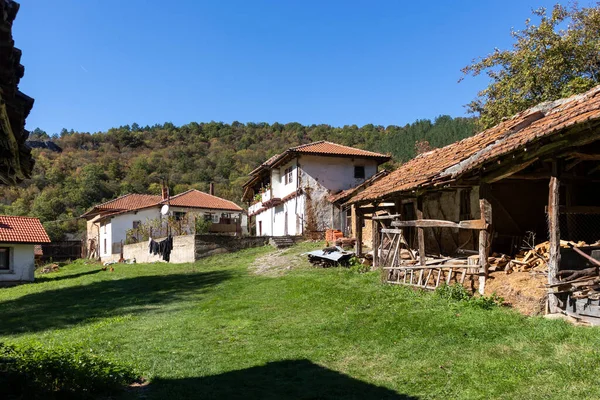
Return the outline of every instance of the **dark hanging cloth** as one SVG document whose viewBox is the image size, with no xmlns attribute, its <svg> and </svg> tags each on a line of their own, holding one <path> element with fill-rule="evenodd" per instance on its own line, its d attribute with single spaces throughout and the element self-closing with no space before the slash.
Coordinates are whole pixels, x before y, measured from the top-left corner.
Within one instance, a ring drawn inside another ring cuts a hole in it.
<svg viewBox="0 0 600 400">
<path fill-rule="evenodd" d="M 151 240 L 149 246 L 149 250 L 152 254 L 156 255 L 157 254 L 161 256 L 163 260 L 169 262 L 170 260 L 170 255 L 173 248 L 173 239 L 170 234 L 165 240 L 158 242 Z"/>
<path fill-rule="evenodd" d="M 164 243 L 163 256 L 163 260 L 169 262 L 170 260 L 170 255 L 173 248 L 173 239 L 171 235 L 170 235 L 162 242 L 166 242 Z"/>
<path fill-rule="evenodd" d="M 159 254 L 159 243 L 155 241 L 152 239 L 150 239 L 149 244 L 149 253 L 155 255 Z"/>
</svg>

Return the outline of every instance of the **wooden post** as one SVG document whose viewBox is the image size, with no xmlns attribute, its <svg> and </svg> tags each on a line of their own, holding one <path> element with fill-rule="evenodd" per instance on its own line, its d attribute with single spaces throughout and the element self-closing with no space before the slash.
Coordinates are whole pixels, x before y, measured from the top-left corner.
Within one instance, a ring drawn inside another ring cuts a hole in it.
<svg viewBox="0 0 600 400">
<path fill-rule="evenodd" d="M 372 238 L 373 256 L 372 265 L 374 268 L 378 267 L 379 240 L 380 239 L 379 234 L 379 223 L 376 219 L 372 219 L 371 223 L 372 225 Z"/>
<path fill-rule="evenodd" d="M 419 263 L 422 267 L 426 265 L 424 230 L 421 226 L 417 230 L 418 249 L 419 255 Z M 415 203 L 415 213 L 418 220 L 423 220 L 423 200 L 420 195 Z M 419 273 L 418 285 L 421 285 L 423 276 L 424 270 L 421 269 Z"/>
<path fill-rule="evenodd" d="M 485 288 L 485 284 L 488 274 L 488 269 L 489 265 L 488 261 L 489 249 L 491 241 L 489 228 L 480 230 L 479 235 L 479 293 L 483 295 Z M 486 192 L 488 189 L 487 185 L 480 185 L 480 218 L 486 222 L 486 223 L 491 225 L 492 221 L 492 208 L 487 196 Z"/>
<path fill-rule="evenodd" d="M 359 207 L 356 207 L 356 221 L 355 225 L 356 229 L 355 234 L 356 242 L 355 249 L 355 253 L 357 257 L 361 255 L 362 255 L 362 237 L 363 231 L 362 227 L 363 223 L 363 216 L 362 212 Z"/>
<path fill-rule="evenodd" d="M 419 255 L 419 265 L 424 266 L 426 262 L 425 251 L 424 231 L 423 228 L 417 228 L 418 247 Z M 416 217 L 419 221 L 423 219 L 423 201 L 422 197 L 418 197 L 416 204 Z"/>
<path fill-rule="evenodd" d="M 557 282 L 557 275 L 560 263 L 560 238 L 559 215 L 559 184 L 558 173 L 555 161 L 553 164 L 553 175 L 550 179 L 549 186 L 548 213 L 549 243 L 548 284 L 553 284 Z M 548 293 L 548 309 L 549 313 L 554 313 L 558 312 L 558 299 L 555 293 Z"/>
</svg>

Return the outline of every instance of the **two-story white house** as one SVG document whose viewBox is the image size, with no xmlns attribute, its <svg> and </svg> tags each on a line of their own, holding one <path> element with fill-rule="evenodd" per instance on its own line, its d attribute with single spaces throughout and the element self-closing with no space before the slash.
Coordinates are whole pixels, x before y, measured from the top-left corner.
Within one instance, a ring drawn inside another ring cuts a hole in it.
<svg viewBox="0 0 600 400">
<path fill-rule="evenodd" d="M 174 196 L 169 196 L 164 189 L 162 195 L 128 194 L 96 206 L 81 216 L 87 220 L 88 251 L 91 246 L 97 253 L 96 257 L 104 261 L 111 261 L 118 260 L 121 250 L 121 245 L 127 241 L 127 232 L 138 227 L 142 224 L 157 222 L 156 239 L 165 235 L 165 226 L 170 223 L 169 230 L 173 235 L 182 234 L 190 234 L 195 232 L 195 218 L 202 218 L 210 223 L 209 233 L 237 235 L 247 233 L 247 218 L 243 209 L 233 202 L 193 189 Z M 161 210 L 164 205 L 169 205 L 168 215 L 162 215 Z M 187 224 L 179 224 L 178 221 L 185 221 Z"/>
<path fill-rule="evenodd" d="M 323 231 L 327 229 L 344 229 L 346 215 L 339 206 L 327 199 L 332 195 L 359 185 L 377 173 L 379 165 L 390 160 L 390 156 L 324 141 L 320 141 L 291 148 L 282 153 L 272 157 L 250 173 L 250 178 L 244 185 L 244 192 L 242 200 L 249 204 L 248 216 L 255 219 L 255 233 L 259 236 L 276 236 L 301 235 L 310 231 Z"/>
</svg>

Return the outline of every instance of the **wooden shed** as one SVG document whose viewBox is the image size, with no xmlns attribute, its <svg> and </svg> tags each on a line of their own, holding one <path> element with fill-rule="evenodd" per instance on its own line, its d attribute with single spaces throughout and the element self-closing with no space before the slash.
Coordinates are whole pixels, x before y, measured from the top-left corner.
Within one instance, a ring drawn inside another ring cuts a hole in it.
<svg viewBox="0 0 600 400">
<path fill-rule="evenodd" d="M 432 289 L 444 282 L 465 282 L 466 278 L 476 276 L 478 291 L 483 292 L 489 269 L 489 256 L 493 251 L 513 258 L 522 248 L 524 239 L 549 242 L 547 265 L 548 283 L 548 311 L 565 313 L 600 323 L 600 304 L 595 295 L 594 282 L 588 282 L 591 296 L 573 296 L 576 287 L 567 287 L 559 278 L 561 270 L 582 271 L 596 266 L 593 258 L 600 258 L 600 218 L 600 86 L 583 94 L 555 101 L 540 104 L 474 136 L 418 156 L 348 200 L 346 204 L 355 208 L 357 224 L 361 224 L 363 219 L 370 219 L 373 227 L 374 263 L 385 270 L 387 281 Z M 567 247 L 567 241 L 582 243 L 576 251 Z M 582 279 L 599 280 L 597 272 Z M 363 251 L 357 243 L 357 252 Z"/>
</svg>

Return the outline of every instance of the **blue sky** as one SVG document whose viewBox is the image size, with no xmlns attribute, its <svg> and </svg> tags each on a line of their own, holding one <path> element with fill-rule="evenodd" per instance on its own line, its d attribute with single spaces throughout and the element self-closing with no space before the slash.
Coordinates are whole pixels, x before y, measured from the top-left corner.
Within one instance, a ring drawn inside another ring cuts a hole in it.
<svg viewBox="0 0 600 400">
<path fill-rule="evenodd" d="M 434 118 L 440 114 L 465 115 L 464 106 L 487 84 L 484 78 L 468 78 L 459 84 L 460 70 L 474 58 L 511 45 L 510 29 L 523 27 L 531 9 L 543 6 L 550 8 L 555 1 L 532 0 L 448 1 L 247 1 L 55 0 L 20 0 L 21 7 L 13 28 L 16 45 L 23 50 L 22 62 L 27 70 L 19 88 L 37 100 L 27 122 L 27 129 L 38 127 L 54 134 L 64 128 L 93 132 L 136 122 L 141 125 L 169 122 L 179 125 L 193 121 L 326 123 L 336 126 L 355 124 L 403 125 L 419 118 Z M 592 2 L 580 1 L 582 7 Z"/>
</svg>

